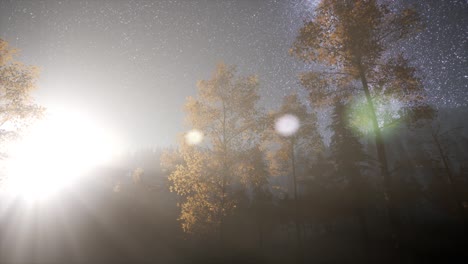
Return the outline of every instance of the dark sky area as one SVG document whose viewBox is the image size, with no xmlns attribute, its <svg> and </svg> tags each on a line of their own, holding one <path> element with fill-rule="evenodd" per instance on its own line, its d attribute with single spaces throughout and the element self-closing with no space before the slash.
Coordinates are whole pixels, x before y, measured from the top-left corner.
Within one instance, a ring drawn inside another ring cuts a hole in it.
<svg viewBox="0 0 468 264">
<path fill-rule="evenodd" d="M 296 76 L 307 68 L 288 55 L 288 50 L 303 20 L 310 16 L 315 4 L 314 0 L 270 1 L 250 0 L 228 1 L 111 1 L 107 0 L 83 1 L 14 1 L 0 0 L 0 37 L 21 50 L 21 61 L 39 66 L 42 70 L 38 89 L 35 93 L 38 102 L 46 107 L 63 106 L 77 108 L 90 113 L 123 136 L 130 147 L 166 146 L 175 143 L 176 134 L 184 131 L 184 114 L 182 110 L 186 97 L 196 95 L 196 80 L 209 78 L 217 62 L 237 64 L 241 74 L 258 74 L 261 84 L 262 102 L 267 107 L 276 107 L 284 95 L 294 91 L 301 91 Z M 464 0 L 387 1 L 392 8 L 399 8 L 410 3 L 421 12 L 428 28 L 401 46 L 419 68 L 432 101 L 439 105 L 453 107 L 468 104 L 468 2 Z"/>
</svg>

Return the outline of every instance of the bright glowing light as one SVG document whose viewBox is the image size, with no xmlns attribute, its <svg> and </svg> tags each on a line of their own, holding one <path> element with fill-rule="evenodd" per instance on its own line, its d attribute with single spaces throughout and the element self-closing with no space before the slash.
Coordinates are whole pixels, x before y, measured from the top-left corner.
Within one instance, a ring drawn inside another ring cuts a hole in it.
<svg viewBox="0 0 468 264">
<path fill-rule="evenodd" d="M 200 143 L 203 139 L 203 133 L 200 131 L 196 129 L 194 129 L 190 131 L 185 135 L 185 139 L 187 143 L 187 144 L 192 145 L 196 145 Z"/>
<path fill-rule="evenodd" d="M 374 107 L 376 112 L 378 124 L 384 135 L 390 134 L 400 118 L 399 110 L 402 108 L 403 104 L 397 99 L 389 97 L 378 96 L 373 99 L 374 103 Z M 349 117 L 350 115 L 349 123 L 350 127 L 354 129 L 358 134 L 369 135 L 373 135 L 374 131 L 371 112 L 367 103 L 364 97 L 353 100 L 349 110 Z M 393 126 L 388 126 L 388 124 L 393 124 Z"/>
<path fill-rule="evenodd" d="M 94 167 L 110 161 L 113 155 L 119 151 L 120 145 L 110 131 L 106 131 L 101 125 L 79 112 L 61 109 L 50 113 L 31 128 L 28 134 L 17 144 L 13 148 L 7 166 L 6 191 L 10 194 L 34 201 L 40 199 L 47 198 L 73 183 L 81 176 Z"/>
<path fill-rule="evenodd" d="M 300 123 L 298 118 L 294 115 L 290 114 L 286 114 L 277 119 L 275 123 L 275 129 L 280 135 L 285 136 L 290 136 L 296 133 L 300 126 Z"/>
</svg>

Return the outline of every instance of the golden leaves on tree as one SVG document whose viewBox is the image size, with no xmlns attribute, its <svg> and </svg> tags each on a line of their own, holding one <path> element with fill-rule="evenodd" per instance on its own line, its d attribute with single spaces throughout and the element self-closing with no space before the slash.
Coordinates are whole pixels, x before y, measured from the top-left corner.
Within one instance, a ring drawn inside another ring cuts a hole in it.
<svg viewBox="0 0 468 264">
<path fill-rule="evenodd" d="M 187 124 L 193 129 L 200 131 L 204 134 L 204 145 L 192 146 L 182 143 L 176 152 L 164 154 L 162 161 L 171 172 L 169 179 L 171 183 L 170 190 L 182 196 L 183 200 L 180 205 L 181 211 L 179 219 L 185 232 L 190 233 L 205 233 L 217 230 L 221 233 L 222 224 L 224 217 L 233 211 L 237 203 L 232 184 L 237 183 L 259 185 L 262 181 L 261 169 L 250 163 L 245 157 L 252 157 L 254 162 L 258 157 L 258 153 L 255 147 L 259 139 L 258 133 L 262 122 L 260 111 L 256 105 L 259 98 L 258 93 L 258 81 L 256 76 L 237 77 L 235 66 L 219 64 L 216 69 L 211 79 L 198 81 L 198 97 L 189 97 L 185 106 Z"/>
<path fill-rule="evenodd" d="M 18 54 L 18 50 L 11 48 L 6 41 L 0 38 L 0 139 L 4 140 L 9 135 L 15 136 L 20 129 L 29 123 L 32 119 L 42 116 L 43 108 L 35 104 L 31 96 L 31 91 L 35 89 L 38 76 L 38 67 L 25 65 L 15 60 L 15 56 Z"/>
<path fill-rule="evenodd" d="M 302 84 L 310 93 L 310 100 L 317 106 L 331 106 L 337 101 L 348 101 L 363 91 L 356 81 L 360 81 L 365 78 L 371 94 L 371 98 L 378 98 L 382 100 L 398 100 L 403 104 L 403 108 L 415 110 L 427 108 L 425 92 L 421 82 L 417 77 L 414 67 L 410 66 L 402 54 L 394 55 L 391 51 L 399 42 L 423 28 L 419 15 L 414 9 L 405 9 L 398 12 L 389 9 L 385 4 L 381 4 L 374 0 L 322 0 L 316 9 L 313 19 L 305 22 L 290 50 L 290 54 L 305 62 L 314 63 L 316 70 L 302 74 L 300 78 Z"/>
</svg>

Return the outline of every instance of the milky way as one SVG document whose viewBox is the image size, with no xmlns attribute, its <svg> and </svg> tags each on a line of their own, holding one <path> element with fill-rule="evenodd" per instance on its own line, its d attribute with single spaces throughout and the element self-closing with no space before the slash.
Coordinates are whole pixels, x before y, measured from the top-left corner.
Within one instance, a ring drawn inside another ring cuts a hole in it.
<svg viewBox="0 0 468 264">
<path fill-rule="evenodd" d="M 431 101 L 440 106 L 450 107 L 461 106 L 466 106 L 468 101 L 468 1 L 451 1 L 445 0 L 443 1 L 412 1 L 412 5 L 420 12 L 426 25 L 426 29 L 412 38 L 406 43 L 402 43 L 402 48 L 411 59 L 415 61 L 415 66 L 419 69 L 426 88 L 429 92 Z"/>
<path fill-rule="evenodd" d="M 209 78 L 217 62 L 223 61 L 229 64 L 237 64 L 240 74 L 257 74 L 261 82 L 262 102 L 267 107 L 276 107 L 283 96 L 295 91 L 305 93 L 298 83 L 296 75 L 308 68 L 288 55 L 288 50 L 304 19 L 309 18 L 317 1 L 309 0 L 279 1 L 101 1 L 0 1 L 0 36 L 22 50 L 22 60 L 42 67 L 40 88 L 35 95 L 41 103 L 48 104 L 58 100 L 85 108 L 101 116 L 115 128 L 123 132 L 134 146 L 172 144 L 176 134 L 184 129 L 182 108 L 186 97 L 196 93 L 196 80 Z M 413 4 L 422 14 L 428 29 L 400 45 L 405 54 L 413 59 L 415 65 L 419 68 L 432 102 L 445 106 L 466 105 L 468 97 L 467 45 L 468 27 L 468 5 L 466 1 L 417 1 L 387 1 L 395 8 L 401 8 L 403 4 Z"/>
</svg>

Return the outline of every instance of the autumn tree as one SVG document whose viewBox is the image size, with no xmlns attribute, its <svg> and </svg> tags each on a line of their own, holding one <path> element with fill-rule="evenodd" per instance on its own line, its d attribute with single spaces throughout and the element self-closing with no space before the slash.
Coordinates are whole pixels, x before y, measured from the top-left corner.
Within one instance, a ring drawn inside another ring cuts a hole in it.
<svg viewBox="0 0 468 264">
<path fill-rule="evenodd" d="M 309 166 L 317 155 L 322 152 L 324 148 L 321 136 L 318 131 L 317 118 L 314 112 L 308 111 L 306 105 L 302 103 L 297 95 L 293 94 L 285 97 L 282 105 L 279 110 L 270 114 L 271 123 L 276 122 L 276 128 L 270 127 L 269 133 L 265 134 L 265 142 L 270 145 L 268 149 L 268 154 L 270 169 L 272 175 L 281 176 L 289 176 L 292 181 L 292 194 L 294 201 L 294 220 L 296 228 L 296 237 L 299 248 L 301 244 L 301 237 L 299 209 L 298 184 L 299 179 L 304 179 L 307 175 Z M 281 134 L 283 129 L 289 130 L 291 128 L 282 126 L 292 126 L 296 125 L 294 121 L 297 121 L 297 131 L 291 131 L 291 133 Z M 281 119 L 286 121 L 283 125 Z"/>
<path fill-rule="evenodd" d="M 38 71 L 37 67 L 26 65 L 14 59 L 20 51 L 9 46 L 8 42 L 0 38 L 0 140 L 3 142 L 8 139 L 12 139 L 13 137 L 17 136 L 21 129 L 25 127 L 32 119 L 40 116 L 43 111 L 41 107 L 35 104 L 31 95 L 31 91 L 35 89 L 38 76 Z M 2 156 L 6 155 L 4 152 Z"/>
<path fill-rule="evenodd" d="M 198 95 L 194 98 L 188 98 L 185 108 L 187 115 L 187 122 L 190 128 L 200 131 L 204 134 L 204 143 L 200 145 L 190 145 L 183 143 L 178 151 L 182 161 L 175 166 L 169 177 L 171 184 L 171 190 L 182 196 L 180 220 L 184 231 L 191 233 L 204 233 L 216 230 L 223 241 L 225 217 L 233 211 L 237 203 L 235 193 L 235 184 L 249 183 L 262 184 L 264 175 L 259 172 L 255 167 L 246 163 L 245 157 L 251 154 L 259 139 L 260 124 L 263 123 L 257 103 L 259 99 L 258 92 L 258 82 L 255 76 L 240 77 L 236 76 L 236 67 L 219 64 L 210 80 L 203 80 L 198 82 Z"/>
<path fill-rule="evenodd" d="M 394 204 L 392 200 L 391 185 L 387 155 L 382 134 L 382 125 L 377 114 L 379 106 L 378 101 L 398 100 L 403 106 L 400 115 L 404 116 L 409 113 L 423 115 L 425 108 L 424 92 L 420 79 L 417 78 L 415 70 L 404 56 L 395 52 L 398 42 L 405 39 L 422 28 L 422 24 L 418 15 L 413 9 L 406 9 L 399 11 L 395 11 L 384 4 L 380 4 L 375 0 L 322 0 L 316 9 L 312 20 L 306 22 L 301 29 L 290 51 L 292 55 L 307 63 L 314 63 L 319 66 L 313 71 L 301 75 L 301 82 L 309 90 L 311 100 L 318 105 L 328 105 L 338 98 L 346 98 L 363 94 L 367 104 L 373 130 L 379 163 L 384 182 L 384 189 L 389 217 L 394 238 L 400 225 L 400 221 Z"/>
</svg>

